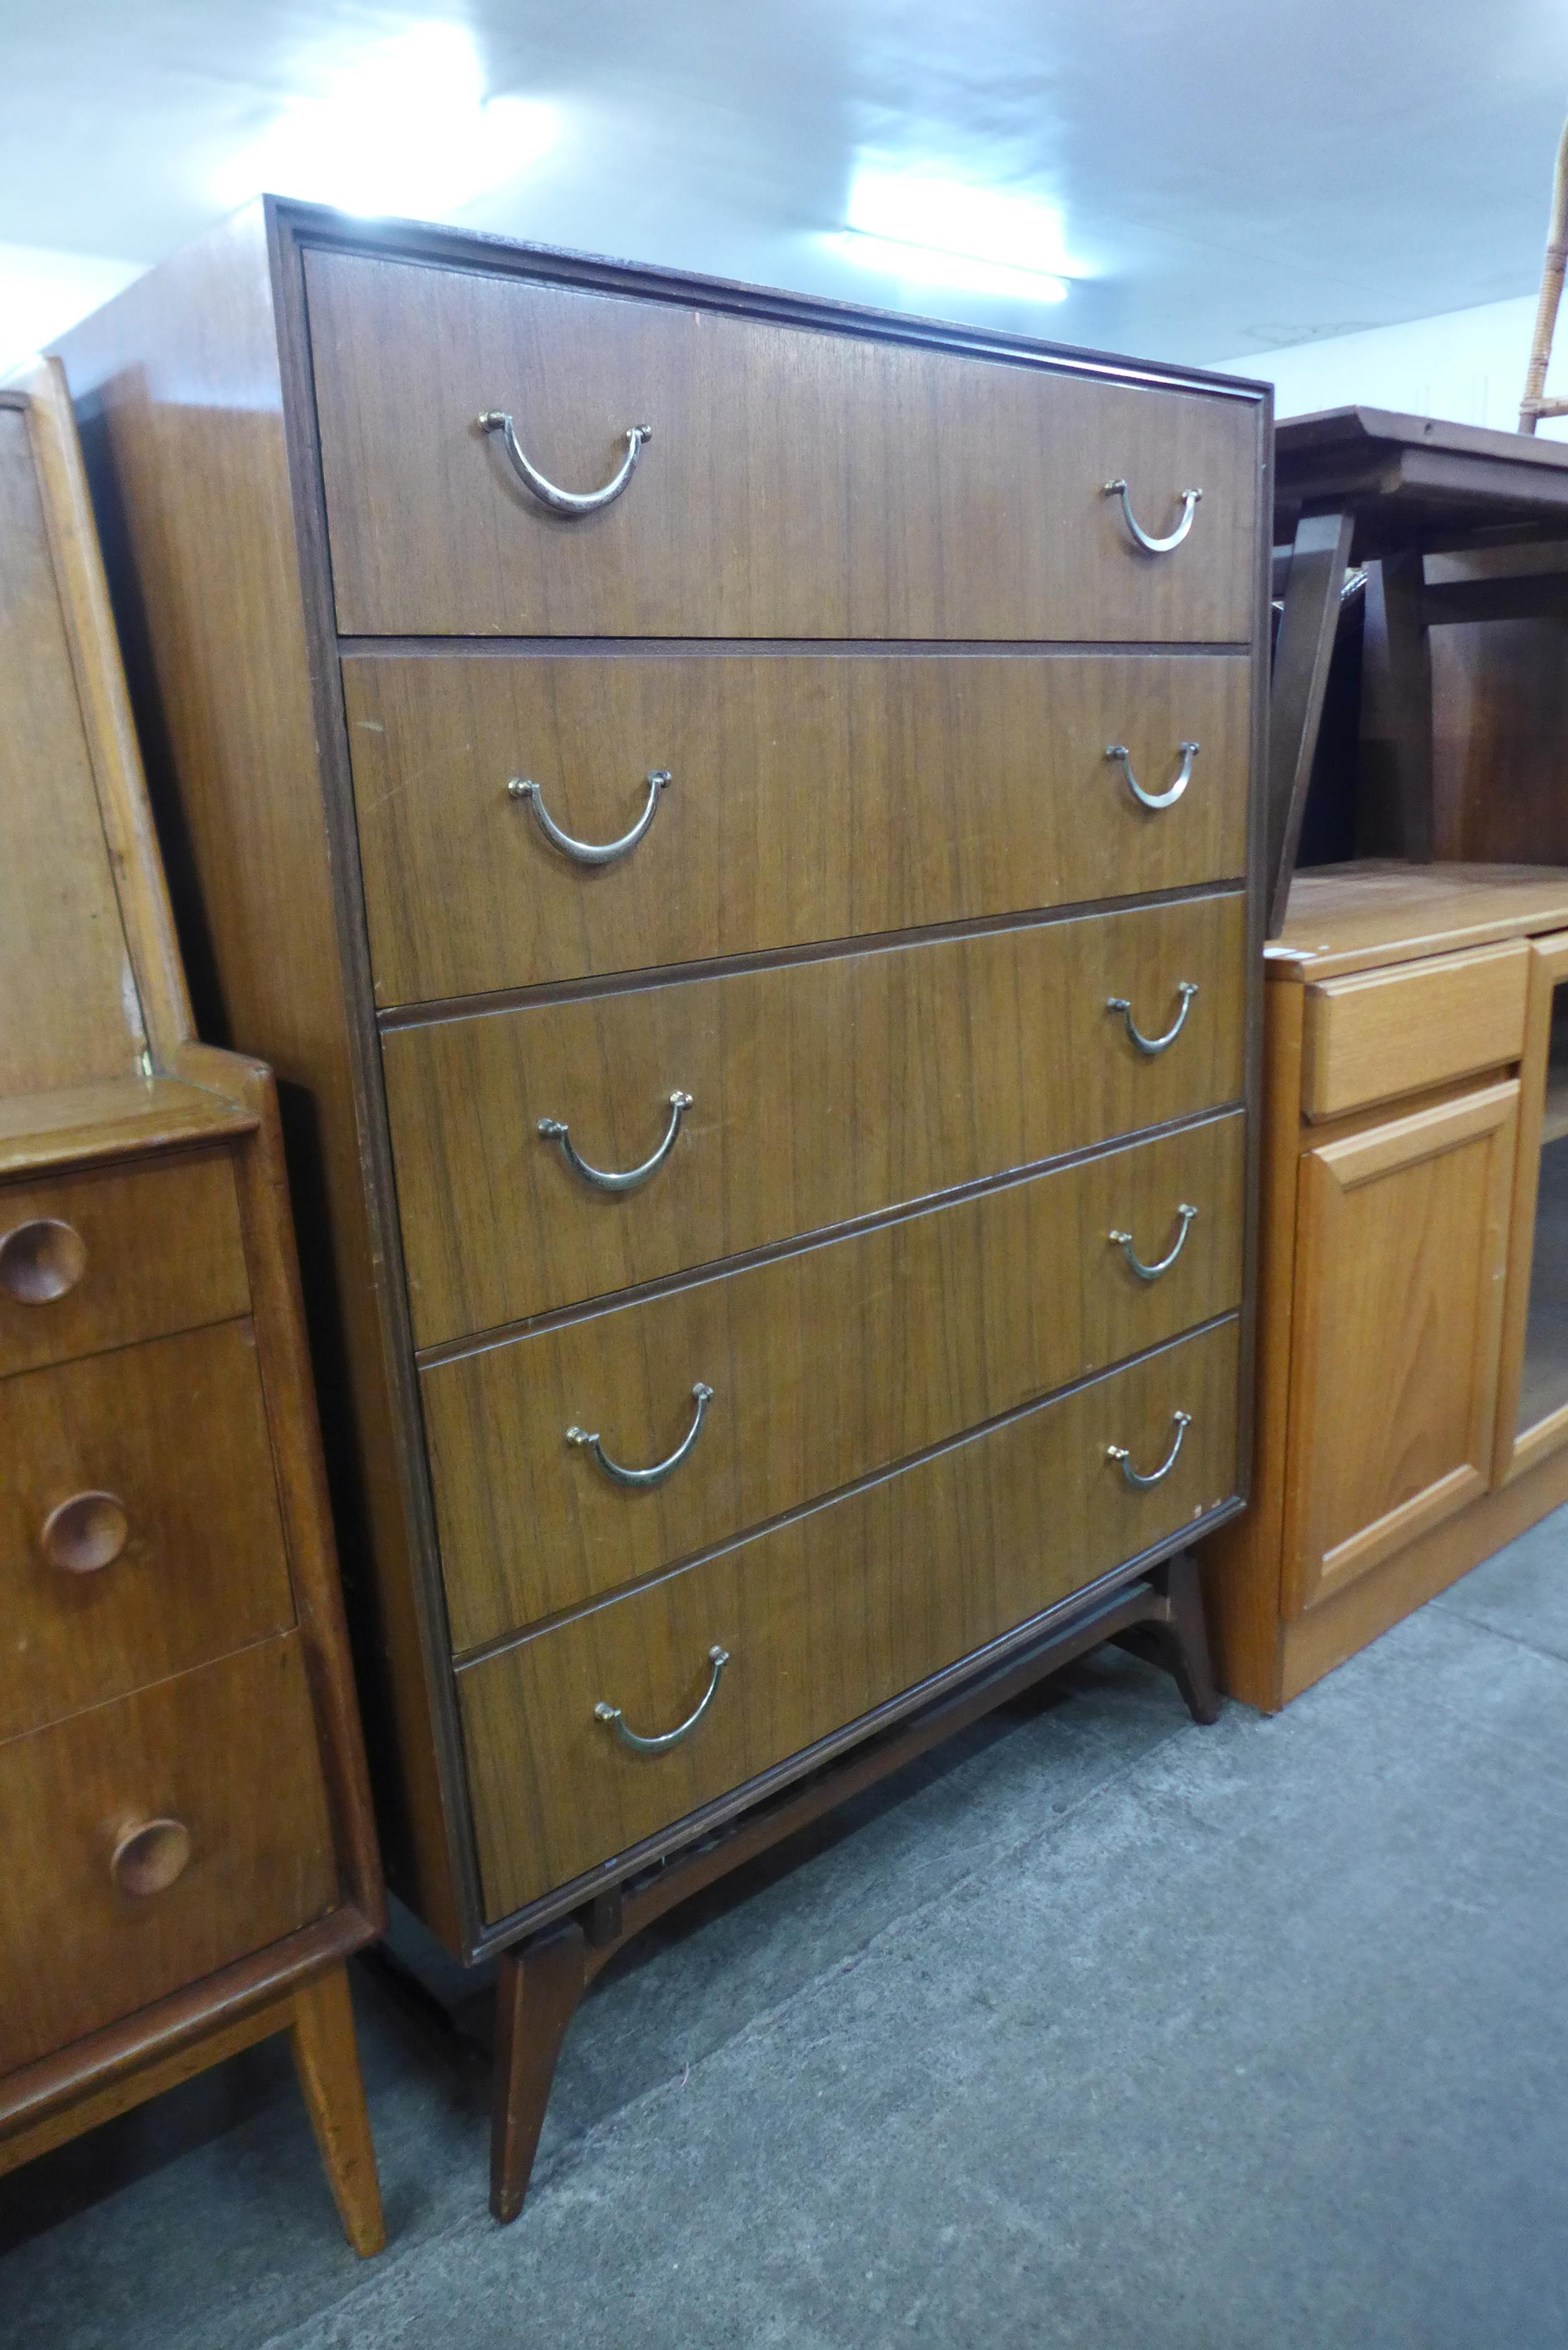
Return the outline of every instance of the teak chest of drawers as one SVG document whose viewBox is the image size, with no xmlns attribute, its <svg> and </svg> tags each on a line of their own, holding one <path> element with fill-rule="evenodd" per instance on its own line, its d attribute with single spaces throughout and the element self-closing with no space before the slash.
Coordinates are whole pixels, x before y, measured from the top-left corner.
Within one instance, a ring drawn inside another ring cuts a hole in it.
<svg viewBox="0 0 1568 2350">
<path fill-rule="evenodd" d="M 146 279 L 66 342 L 218 1032 L 266 1052 L 296 1092 L 296 1183 L 316 1257 L 320 1362 L 348 1381 L 331 1444 L 344 1546 L 382 1659 L 376 1763 L 394 1882 L 460 1954 L 506 1951 L 497 2209 L 515 2210 L 558 2034 L 587 1969 L 624 1931 L 653 1867 L 897 1729 L 1038 1670 L 1064 1627 L 1193 1628 L 1185 1544 L 1239 1507 L 1248 1441 L 1251 1118 L 1257 1056 L 1255 839 L 1270 414 L 1261 388 L 435 231 L 367 228 L 270 200 Z"/>
</svg>

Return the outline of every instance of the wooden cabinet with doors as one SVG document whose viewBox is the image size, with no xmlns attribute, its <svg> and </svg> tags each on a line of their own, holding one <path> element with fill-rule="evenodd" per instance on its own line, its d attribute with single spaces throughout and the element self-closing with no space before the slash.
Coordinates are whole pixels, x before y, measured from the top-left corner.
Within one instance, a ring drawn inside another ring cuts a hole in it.
<svg viewBox="0 0 1568 2350">
<path fill-rule="evenodd" d="M 310 1377 L 274 1082 L 260 1064 L 196 1044 L 144 790 L 68 400 L 57 367 L 0 388 L 0 2175 L 266 2036 L 286 2032 L 345 2230 L 362 2254 L 384 2237 L 344 1961 L 379 1930 L 383 1902 Z"/>
<path fill-rule="evenodd" d="M 1369 862 L 1298 874 L 1282 937 L 1268 947 L 1259 1397 L 1251 1509 L 1205 1546 L 1205 1579 L 1220 1676 L 1234 1695 L 1276 1708 L 1568 1495 L 1568 872 Z"/>
</svg>

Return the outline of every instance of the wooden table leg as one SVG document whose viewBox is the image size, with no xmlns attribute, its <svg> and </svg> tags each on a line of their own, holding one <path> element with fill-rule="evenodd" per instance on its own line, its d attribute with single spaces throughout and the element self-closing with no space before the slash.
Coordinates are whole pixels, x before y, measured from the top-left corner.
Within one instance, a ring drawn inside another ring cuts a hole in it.
<svg viewBox="0 0 1568 2350">
<path fill-rule="evenodd" d="M 290 2039 L 296 2069 L 322 2159 L 348 2241 L 362 2257 L 381 2251 L 386 2240 L 379 2189 L 359 2064 L 347 1969 L 341 1965 L 296 1991 Z"/>
<path fill-rule="evenodd" d="M 500 1956 L 498 1969 L 492 2141 L 490 2210 L 502 2223 L 514 2220 L 522 2209 L 562 2043 L 587 1982 L 586 1937 L 575 1918 Z"/>
<path fill-rule="evenodd" d="M 1181 1551 L 1166 1563 L 1156 1577 L 1162 1581 L 1168 1611 L 1165 1623 L 1157 1628 L 1165 1652 L 1165 1660 L 1195 1721 L 1208 1725 L 1218 1720 L 1220 1703 L 1213 1674 L 1199 1566 L 1191 1551 Z"/>
<path fill-rule="evenodd" d="M 1285 586 L 1271 684 L 1266 810 L 1266 886 L 1269 897 L 1268 936 L 1277 936 L 1282 925 L 1306 803 L 1354 527 L 1351 513 L 1303 516 L 1298 525 Z"/>
<path fill-rule="evenodd" d="M 1369 581 L 1364 655 L 1360 793 L 1358 797 L 1355 855 L 1397 856 L 1416 864 L 1431 860 L 1435 847 L 1434 733 L 1430 645 L 1425 608 L 1424 559 L 1419 551 L 1386 552 Z"/>
</svg>

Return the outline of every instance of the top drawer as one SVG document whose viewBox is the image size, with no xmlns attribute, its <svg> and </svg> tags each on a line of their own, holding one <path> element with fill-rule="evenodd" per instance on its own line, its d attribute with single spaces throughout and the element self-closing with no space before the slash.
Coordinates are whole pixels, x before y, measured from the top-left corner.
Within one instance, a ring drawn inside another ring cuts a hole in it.
<svg viewBox="0 0 1568 2350">
<path fill-rule="evenodd" d="M 1248 400 L 1091 378 L 1032 365 L 514 278 L 317 252 L 305 260 L 337 622 L 343 634 L 1244 641 L 1253 635 L 1261 406 Z M 603 484 L 626 455 L 629 427 L 652 428 L 632 479 L 614 503 L 581 516 L 553 513 L 521 482 L 501 440 L 476 419 L 509 411 L 525 455 L 554 483 L 577 493 Z M 1203 494 L 1182 545 L 1165 554 L 1143 549 L 1107 484 L 1124 479 L 1136 518 L 1151 536 L 1171 533 L 1189 488 Z"/>
<path fill-rule="evenodd" d="M 249 1311 L 249 1294 L 234 1174 L 228 1151 L 207 1149 L 0 1186 L 0 1377 L 238 1316 Z"/>
<path fill-rule="evenodd" d="M 1518 1060 L 1522 1049 L 1529 952 L 1525 941 L 1515 940 L 1459 954 L 1437 957 L 1309 985 L 1305 993 L 1302 1107 L 1309 1119 L 1324 1118 Z"/>
</svg>

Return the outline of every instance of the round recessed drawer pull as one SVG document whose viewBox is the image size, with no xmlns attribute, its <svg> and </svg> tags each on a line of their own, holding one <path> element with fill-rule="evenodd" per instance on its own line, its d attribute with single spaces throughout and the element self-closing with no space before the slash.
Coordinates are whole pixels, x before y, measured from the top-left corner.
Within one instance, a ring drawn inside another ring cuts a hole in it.
<svg viewBox="0 0 1568 2350">
<path fill-rule="evenodd" d="M 45 1218 L 24 1222 L 0 1236 L 0 1289 L 19 1305 L 43 1305 L 65 1295 L 80 1279 L 87 1266 L 87 1251 L 79 1233 L 66 1222 Z"/>
<path fill-rule="evenodd" d="M 129 1520 L 121 1502 L 114 1495 L 102 1490 L 79 1492 L 56 1506 L 45 1520 L 39 1544 L 49 1565 L 73 1575 L 89 1575 L 109 1566 L 121 1555 L 129 1536 Z"/>
<path fill-rule="evenodd" d="M 1134 540 L 1140 548 L 1152 555 L 1162 555 L 1172 551 L 1180 546 L 1190 531 L 1196 508 L 1203 494 L 1201 488 L 1188 489 L 1179 493 L 1183 511 L 1179 522 L 1170 533 L 1163 536 L 1152 536 L 1141 527 L 1131 509 L 1129 484 L 1120 476 L 1103 485 L 1106 496 L 1119 495 L 1126 522 Z"/>
<path fill-rule="evenodd" d="M 1127 1448 L 1113 1444 L 1106 1448 L 1106 1458 L 1119 1465 L 1124 1481 L 1134 1489 L 1147 1489 L 1158 1484 L 1168 1476 L 1175 1466 L 1181 1451 L 1187 1429 L 1191 1423 L 1191 1415 L 1179 1409 L 1171 1417 L 1176 1434 L 1168 1456 L 1158 1470 L 1147 1473 L 1140 1472 L 1131 1465 L 1130 1456 Z"/>
<path fill-rule="evenodd" d="M 701 1723 L 714 1700 L 724 1668 L 731 1661 L 729 1652 L 717 1643 L 707 1652 L 711 1669 L 709 1686 L 692 1713 L 673 1730 L 661 1734 L 643 1736 L 629 1729 L 619 1708 L 601 1700 L 594 1708 L 594 1718 L 612 1728 L 622 1743 L 639 1753 L 650 1754 L 667 1751 L 691 1734 Z"/>
<path fill-rule="evenodd" d="M 1152 1038 L 1144 1035 L 1135 1024 L 1129 999 L 1115 996 L 1107 999 L 1106 1010 L 1121 1014 L 1129 1040 L 1139 1053 L 1147 1056 L 1154 1056 L 1163 1053 L 1172 1045 L 1183 1029 L 1192 1002 L 1199 991 L 1197 983 L 1179 983 L 1177 992 L 1181 1000 L 1180 1008 L 1173 1024 L 1161 1036 Z"/>
<path fill-rule="evenodd" d="M 671 772 L 659 768 L 647 775 L 648 799 L 642 815 L 628 831 L 610 843 L 600 845 L 583 843 L 557 827 L 544 805 L 541 786 L 531 779 L 513 778 L 506 786 L 510 796 L 527 802 L 544 836 L 552 846 L 573 861 L 588 866 L 605 866 L 624 857 L 636 847 L 650 827 L 663 792 L 671 785 Z"/>
<path fill-rule="evenodd" d="M 189 1828 L 173 1817 L 161 1817 L 135 1825 L 120 1834 L 109 1863 L 111 1876 L 119 1891 L 133 1898 L 144 1898 L 166 1890 L 182 1875 L 192 1856 L 192 1841 Z"/>
<path fill-rule="evenodd" d="M 1181 1203 L 1178 1210 L 1179 1229 L 1174 1244 L 1164 1257 L 1152 1263 L 1146 1263 L 1137 1253 L 1133 1234 L 1114 1229 L 1108 1234 L 1109 1241 L 1122 1248 L 1128 1267 L 1137 1279 L 1147 1283 L 1156 1281 L 1175 1265 L 1182 1252 L 1191 1223 L 1199 1211 L 1195 1206 Z"/>
<path fill-rule="evenodd" d="M 645 424 L 629 427 L 624 435 L 628 452 L 612 477 L 600 489 L 587 493 L 567 492 L 548 480 L 528 459 L 518 441 L 511 413 L 487 411 L 476 421 L 485 432 L 500 432 L 514 471 L 528 489 L 547 509 L 569 517 L 580 517 L 602 509 L 618 498 L 629 483 L 643 445 L 651 438 L 652 427 Z"/>
<path fill-rule="evenodd" d="M 628 1469 L 613 1461 L 604 1451 L 599 1435 L 574 1425 L 566 1430 L 566 1441 L 573 1446 L 588 1448 L 598 1468 L 610 1481 L 624 1487 L 645 1490 L 663 1482 L 691 1453 L 700 1436 L 714 1390 L 703 1381 L 698 1381 L 691 1390 L 696 1409 L 690 1428 L 678 1448 L 662 1461 L 646 1469 Z"/>
<path fill-rule="evenodd" d="M 1106 758 L 1119 763 L 1133 796 L 1146 810 L 1159 811 L 1174 806 L 1184 795 L 1191 777 L 1195 759 L 1201 747 L 1196 741 L 1184 741 L 1179 746 L 1181 755 L 1181 764 L 1175 782 L 1162 793 L 1151 793 L 1140 786 L 1132 770 L 1130 750 L 1121 743 L 1106 746 Z"/>
<path fill-rule="evenodd" d="M 651 1155 L 639 1166 L 625 1171 L 603 1171 L 583 1159 L 572 1144 L 568 1124 L 547 1117 L 538 1121 L 537 1131 L 545 1139 L 556 1141 L 567 1166 L 582 1180 L 595 1188 L 612 1192 L 627 1192 L 642 1185 L 659 1169 L 673 1149 L 686 1111 L 692 1106 L 693 1097 L 679 1088 L 669 1096 L 670 1117 L 666 1134 Z"/>
</svg>

